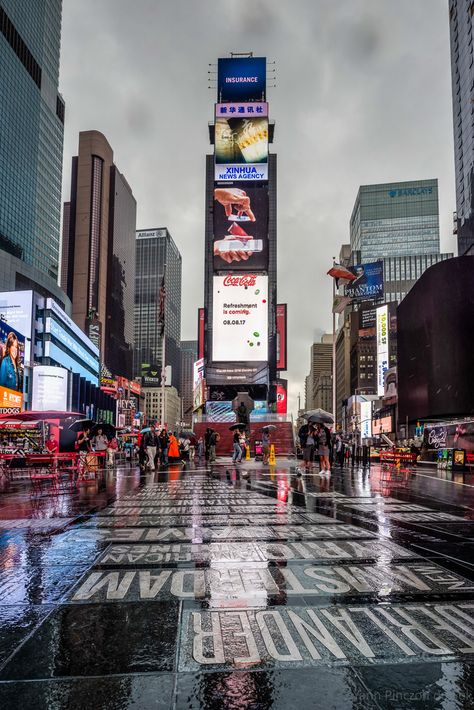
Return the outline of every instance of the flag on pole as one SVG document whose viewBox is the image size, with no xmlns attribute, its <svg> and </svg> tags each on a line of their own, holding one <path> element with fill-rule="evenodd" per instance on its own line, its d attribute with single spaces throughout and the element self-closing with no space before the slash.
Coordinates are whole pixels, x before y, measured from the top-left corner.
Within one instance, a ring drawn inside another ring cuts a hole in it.
<svg viewBox="0 0 474 710">
<path fill-rule="evenodd" d="M 165 274 L 163 274 L 161 285 L 159 293 L 159 310 L 158 321 L 160 332 L 160 337 L 162 337 L 164 333 L 165 325 L 165 305 L 166 299 L 165 278 Z"/>
<path fill-rule="evenodd" d="M 334 263 L 331 269 L 326 273 L 335 279 L 336 290 L 339 286 L 339 281 L 346 283 L 350 282 L 356 279 L 356 276 L 346 267 L 340 264 Z"/>
</svg>

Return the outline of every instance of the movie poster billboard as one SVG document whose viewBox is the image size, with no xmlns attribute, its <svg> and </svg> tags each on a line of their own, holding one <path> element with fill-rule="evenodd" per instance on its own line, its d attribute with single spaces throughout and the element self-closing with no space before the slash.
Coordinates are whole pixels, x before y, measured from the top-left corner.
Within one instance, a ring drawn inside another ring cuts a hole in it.
<svg viewBox="0 0 474 710">
<path fill-rule="evenodd" d="M 345 295 L 356 300 L 362 300 L 377 299 L 383 297 L 384 291 L 383 261 L 377 261 L 365 264 L 360 264 L 347 268 L 356 276 L 355 280 L 345 286 Z"/>
<path fill-rule="evenodd" d="M 267 184 L 251 184 L 238 182 L 227 185 L 216 186 L 214 190 L 213 265 L 215 271 L 231 268 L 235 271 L 264 271 L 268 269 L 269 250 L 268 233 L 268 223 L 269 201 Z"/>
<path fill-rule="evenodd" d="M 268 360 L 268 276 L 257 274 L 232 274 L 213 277 L 213 350 L 212 361 L 217 362 L 255 362 Z"/>
<path fill-rule="evenodd" d="M 223 102 L 256 101 L 261 101 L 265 99 L 266 87 L 266 57 L 240 57 L 232 58 L 218 58 L 218 99 Z"/>
<path fill-rule="evenodd" d="M 230 105 L 224 108 L 229 111 L 224 115 L 219 113 L 222 109 L 222 104 L 217 104 L 216 109 L 214 142 L 215 154 L 215 181 L 256 180 L 268 180 L 268 116 L 260 114 L 238 114 L 238 108 L 245 108 L 245 105 Z M 268 113 L 265 107 L 263 113 Z M 231 113 L 232 108 L 235 112 Z"/>
<path fill-rule="evenodd" d="M 10 325 L 4 321 L 0 319 L 0 413 L 18 413 L 22 410 L 23 400 L 24 365 L 25 347 L 25 337 Z"/>
</svg>

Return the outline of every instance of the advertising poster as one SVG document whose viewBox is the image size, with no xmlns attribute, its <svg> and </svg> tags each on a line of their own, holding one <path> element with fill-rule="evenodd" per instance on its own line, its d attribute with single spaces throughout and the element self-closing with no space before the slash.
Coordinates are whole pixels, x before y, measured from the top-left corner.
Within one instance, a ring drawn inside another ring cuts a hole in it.
<svg viewBox="0 0 474 710">
<path fill-rule="evenodd" d="M 199 308 L 198 311 L 198 358 L 200 359 L 205 357 L 205 308 Z"/>
<path fill-rule="evenodd" d="M 388 307 L 385 305 L 376 309 L 376 324 L 377 346 L 377 395 L 383 396 L 385 387 L 385 374 L 389 367 L 389 342 L 388 319 Z"/>
<path fill-rule="evenodd" d="M 213 362 L 255 362 L 268 360 L 268 279 L 267 275 L 247 274 L 229 274 L 213 277 Z"/>
<path fill-rule="evenodd" d="M 30 339 L 32 335 L 33 291 L 12 291 L 0 293 L 0 319 L 8 324 L 25 338 L 25 344 L 24 359 L 28 364 L 31 358 L 30 353 Z"/>
<path fill-rule="evenodd" d="M 17 413 L 21 411 L 23 403 L 24 360 L 25 352 L 25 337 L 10 325 L 4 321 L 0 319 L 0 413 Z"/>
<path fill-rule="evenodd" d="M 287 414 L 287 380 L 279 379 L 281 380 L 277 380 L 276 390 L 276 414 Z"/>
<path fill-rule="evenodd" d="M 231 268 L 237 271 L 251 271 L 266 270 L 268 266 L 268 213 L 269 209 L 268 186 L 264 184 L 233 183 L 228 186 L 224 185 L 214 189 L 214 212 L 213 263 L 215 271 Z"/>
<path fill-rule="evenodd" d="M 360 424 L 361 440 L 366 439 L 372 437 L 372 401 L 362 401 L 360 404 Z"/>
<path fill-rule="evenodd" d="M 277 359 L 276 370 L 287 370 L 287 304 L 277 304 L 276 309 L 276 322 L 277 344 Z"/>
<path fill-rule="evenodd" d="M 365 264 L 359 264 L 348 268 L 357 278 L 349 284 L 345 286 L 345 295 L 353 299 L 360 300 L 364 300 L 381 298 L 384 293 L 383 261 L 378 261 Z"/>
<path fill-rule="evenodd" d="M 63 412 L 67 411 L 68 375 L 68 371 L 64 368 L 49 366 L 35 366 L 33 372 L 32 409 L 36 411 L 56 411 Z"/>
<path fill-rule="evenodd" d="M 218 58 L 218 94 L 219 100 L 223 102 L 246 101 L 260 101 L 265 99 L 266 85 L 266 57 L 240 57 L 236 58 Z"/>
<path fill-rule="evenodd" d="M 254 180 L 266 180 L 268 176 L 267 164 L 268 160 L 268 117 L 263 115 L 248 115 L 236 113 L 230 113 L 231 107 L 238 111 L 239 105 L 230 106 L 226 115 L 216 115 L 214 144 L 215 150 L 215 181 Z M 217 104 L 216 113 L 220 110 L 221 104 Z"/>
</svg>

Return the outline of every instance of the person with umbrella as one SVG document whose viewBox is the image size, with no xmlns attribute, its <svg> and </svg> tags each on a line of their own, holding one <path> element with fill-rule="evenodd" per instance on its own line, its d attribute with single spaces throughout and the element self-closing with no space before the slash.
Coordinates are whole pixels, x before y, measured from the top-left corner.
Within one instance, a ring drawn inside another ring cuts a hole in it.
<svg viewBox="0 0 474 710">
<path fill-rule="evenodd" d="M 270 447 L 270 432 L 268 428 L 263 428 L 262 433 L 262 444 L 263 464 L 268 464 L 269 459 Z"/>
<path fill-rule="evenodd" d="M 233 453 L 232 462 L 237 463 L 241 463 L 242 459 L 242 449 L 240 445 L 240 435 L 241 433 L 238 428 L 234 428 L 233 435 Z"/>
</svg>

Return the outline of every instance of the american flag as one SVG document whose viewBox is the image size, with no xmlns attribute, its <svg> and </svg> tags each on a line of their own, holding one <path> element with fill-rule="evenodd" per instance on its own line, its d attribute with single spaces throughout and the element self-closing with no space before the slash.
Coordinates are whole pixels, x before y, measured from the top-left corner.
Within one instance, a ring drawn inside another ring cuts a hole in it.
<svg viewBox="0 0 474 710">
<path fill-rule="evenodd" d="M 163 336 L 164 332 L 165 324 L 165 303 L 166 299 L 165 278 L 165 274 L 163 274 L 161 285 L 159 293 L 159 312 L 158 321 L 160 328 L 160 336 Z"/>
</svg>

